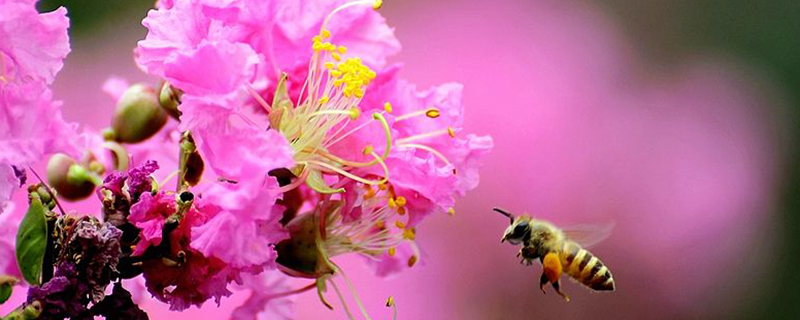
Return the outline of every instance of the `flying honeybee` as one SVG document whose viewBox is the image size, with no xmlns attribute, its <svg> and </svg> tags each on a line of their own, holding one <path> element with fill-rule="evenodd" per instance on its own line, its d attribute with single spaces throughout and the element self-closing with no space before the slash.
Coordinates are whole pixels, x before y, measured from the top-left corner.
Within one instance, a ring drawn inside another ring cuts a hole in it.
<svg viewBox="0 0 800 320">
<path fill-rule="evenodd" d="M 502 237 L 501 242 L 507 241 L 514 245 L 523 244 L 517 256 L 522 258 L 521 262 L 531 265 L 533 260 L 539 259 L 542 265 L 543 271 L 540 281 L 540 288 L 545 294 L 544 285 L 551 283 L 556 292 L 563 297 L 566 301 L 570 300 L 569 296 L 561 291 L 560 274 L 565 273 L 582 284 L 596 291 L 615 291 L 615 286 L 611 271 L 598 258 L 582 247 L 592 245 L 606 238 L 610 232 L 610 227 L 600 228 L 591 231 L 585 227 L 572 230 L 559 228 L 548 222 L 523 215 L 515 217 L 510 213 L 495 207 L 494 210 L 508 217 L 511 223 Z"/>
</svg>

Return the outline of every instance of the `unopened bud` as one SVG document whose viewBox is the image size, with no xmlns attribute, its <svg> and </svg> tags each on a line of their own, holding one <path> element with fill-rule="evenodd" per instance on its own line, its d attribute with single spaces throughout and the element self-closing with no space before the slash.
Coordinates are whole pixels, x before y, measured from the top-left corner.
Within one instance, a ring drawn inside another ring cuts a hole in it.
<svg viewBox="0 0 800 320">
<path fill-rule="evenodd" d="M 180 98 L 182 94 L 181 90 L 174 87 L 165 81 L 160 87 L 159 92 L 159 102 L 161 107 L 171 116 L 176 119 L 179 119 L 181 113 L 178 108 L 180 104 Z"/>
<path fill-rule="evenodd" d="M 79 165 L 71 158 L 64 154 L 59 153 L 52 156 L 48 162 L 47 171 L 47 177 L 49 185 L 58 192 L 59 195 L 68 200 L 79 200 L 88 197 L 93 192 L 95 185 L 88 176 L 88 172 Z"/>
<path fill-rule="evenodd" d="M 117 141 L 128 143 L 135 143 L 143 141 L 155 135 L 165 124 L 167 120 L 167 115 L 160 105 L 158 96 L 153 88 L 143 84 L 135 84 L 127 89 L 117 103 L 116 113 L 112 122 L 112 127 Z"/>
</svg>

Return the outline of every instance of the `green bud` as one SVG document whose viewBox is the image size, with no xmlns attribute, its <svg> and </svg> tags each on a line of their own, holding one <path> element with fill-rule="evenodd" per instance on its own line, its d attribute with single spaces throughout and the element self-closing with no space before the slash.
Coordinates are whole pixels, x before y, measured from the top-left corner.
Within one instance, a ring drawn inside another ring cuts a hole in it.
<svg viewBox="0 0 800 320">
<path fill-rule="evenodd" d="M 160 87 L 159 96 L 159 102 L 162 108 L 171 116 L 176 119 L 179 119 L 181 113 L 178 108 L 180 104 L 180 98 L 182 94 L 181 90 L 174 87 L 165 81 Z"/>
<path fill-rule="evenodd" d="M 117 141 L 127 143 L 136 143 L 141 142 L 155 135 L 165 124 L 167 120 L 167 113 L 160 107 L 158 95 L 152 87 L 142 84 L 135 84 L 127 89 L 117 103 L 116 113 L 112 122 L 112 126 Z"/>
<path fill-rule="evenodd" d="M 49 185 L 59 193 L 65 199 L 74 201 L 88 197 L 94 190 L 95 184 L 89 176 L 87 171 L 68 156 L 64 154 L 59 153 L 53 155 L 48 162 L 47 171 L 47 177 Z"/>
</svg>

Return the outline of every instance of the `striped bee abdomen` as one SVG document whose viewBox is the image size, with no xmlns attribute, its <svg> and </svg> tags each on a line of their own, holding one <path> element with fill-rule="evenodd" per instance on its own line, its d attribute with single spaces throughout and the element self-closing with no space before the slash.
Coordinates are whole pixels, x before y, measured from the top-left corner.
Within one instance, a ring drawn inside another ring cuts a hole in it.
<svg viewBox="0 0 800 320">
<path fill-rule="evenodd" d="M 580 247 L 577 243 L 570 241 L 566 241 L 562 247 L 561 260 L 565 273 L 579 282 L 594 290 L 603 291 L 614 291 L 615 289 L 613 277 L 610 271 L 598 258 L 594 256 L 588 251 Z"/>
</svg>

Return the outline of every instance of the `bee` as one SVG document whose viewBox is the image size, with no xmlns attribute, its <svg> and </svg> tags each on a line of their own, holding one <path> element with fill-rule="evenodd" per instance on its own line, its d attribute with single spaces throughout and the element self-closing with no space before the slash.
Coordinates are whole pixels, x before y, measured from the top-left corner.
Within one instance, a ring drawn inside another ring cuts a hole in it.
<svg viewBox="0 0 800 320">
<path fill-rule="evenodd" d="M 510 225 L 505 231 L 500 243 L 507 241 L 513 245 L 523 244 L 517 256 L 522 258 L 521 263 L 531 265 L 534 260 L 539 259 L 542 265 L 543 270 L 540 280 L 540 290 L 546 294 L 544 285 L 551 283 L 556 292 L 566 300 L 570 300 L 569 296 L 561 291 L 560 274 L 565 273 L 578 282 L 593 290 L 600 291 L 615 291 L 615 284 L 610 270 L 595 256 L 578 243 L 578 238 L 584 239 L 581 243 L 585 246 L 589 246 L 602 240 L 610 234 L 611 226 L 589 232 L 586 227 L 572 230 L 567 229 L 563 230 L 548 222 L 523 215 L 516 217 L 500 208 L 493 209 L 510 219 Z"/>
</svg>

